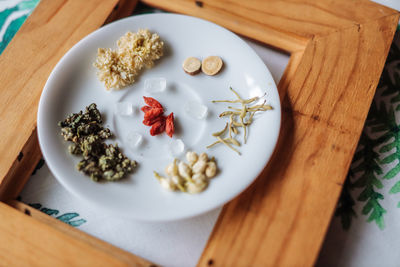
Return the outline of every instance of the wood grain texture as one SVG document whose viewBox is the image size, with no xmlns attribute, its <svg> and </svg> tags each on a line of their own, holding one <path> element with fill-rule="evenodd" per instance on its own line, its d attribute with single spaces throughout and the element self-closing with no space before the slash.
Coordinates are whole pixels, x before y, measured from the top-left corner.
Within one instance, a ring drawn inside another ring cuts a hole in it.
<svg viewBox="0 0 400 267">
<path fill-rule="evenodd" d="M 235 32 L 290 52 L 302 50 L 308 41 L 315 36 L 327 35 L 338 31 L 392 14 L 393 10 L 366 0 L 296 0 L 283 0 L 279 1 L 267 0 L 173 0 L 141 0 L 145 3 L 169 11 L 192 15 L 212 21 Z"/>
<path fill-rule="evenodd" d="M 147 261 L 90 236 L 70 226 L 20 202 L 13 201 L 8 203 L 17 209 L 15 209 L 0 202 L 0 230 L 1 234 L 0 241 L 0 262 L 2 266 L 149 266 L 156 266 Z M 7 239 L 7 243 L 2 241 Z"/>
<path fill-rule="evenodd" d="M 164 1 L 144 0 L 145 3 L 169 10 L 202 17 L 222 25 L 234 31 L 291 52 L 292 57 L 279 85 L 279 91 L 282 102 L 283 116 L 281 133 L 277 148 L 271 161 L 255 183 L 240 196 L 224 207 L 200 261 L 198 266 L 311 266 L 316 259 L 331 218 L 369 109 L 398 21 L 398 12 L 364 0 L 342 1 L 319 0 L 249 1 L 229 0 L 211 1 L 168 0 Z"/>
<path fill-rule="evenodd" d="M 286 95 L 286 93 L 290 84 L 296 73 L 298 65 L 301 63 L 302 58 L 304 54 L 304 50 L 298 50 L 300 51 L 293 52 L 291 53 L 289 61 L 281 78 L 277 87 L 278 87 L 278 91 L 280 98 L 281 104 Z"/>
<path fill-rule="evenodd" d="M 138 0 L 119 0 L 117 4 L 114 9 L 108 17 L 104 24 L 107 24 L 114 21 L 130 16 L 135 8 L 138 2 Z"/>
<path fill-rule="evenodd" d="M 39 145 L 38 140 L 36 128 L 31 134 L 28 140 L 11 167 L 7 174 L 3 179 L 0 188 L 0 201 L 4 201 L 8 199 L 16 199 L 19 195 L 38 163 L 42 156 Z"/>
</svg>

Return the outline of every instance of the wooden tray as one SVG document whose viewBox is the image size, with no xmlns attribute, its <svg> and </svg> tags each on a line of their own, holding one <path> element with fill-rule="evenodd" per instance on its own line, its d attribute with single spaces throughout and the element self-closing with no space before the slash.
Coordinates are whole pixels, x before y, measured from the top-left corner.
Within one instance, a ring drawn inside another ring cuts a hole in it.
<svg viewBox="0 0 400 267">
<path fill-rule="evenodd" d="M 398 12 L 366 0 L 263 0 L 206 0 L 202 1 L 184 0 L 142 0 L 147 4 L 170 11 L 188 14 L 210 20 L 236 32 L 290 53 L 290 61 L 278 86 L 283 109 L 283 116 L 280 140 L 272 160 L 254 184 L 242 194 L 224 207 L 198 265 L 237 266 L 311 266 L 315 261 L 330 221 L 368 112 L 398 21 Z M 124 265 L 147 266 L 151 263 L 88 235 L 15 200 L 41 156 L 36 137 L 36 112 L 41 91 L 52 69 L 64 53 L 80 39 L 105 23 L 130 14 L 138 1 L 98 0 L 42 0 L 0 57 L 0 93 L 0 152 L 0 252 L 0 263 L 7 265 L 94 265 L 99 266 Z"/>
</svg>

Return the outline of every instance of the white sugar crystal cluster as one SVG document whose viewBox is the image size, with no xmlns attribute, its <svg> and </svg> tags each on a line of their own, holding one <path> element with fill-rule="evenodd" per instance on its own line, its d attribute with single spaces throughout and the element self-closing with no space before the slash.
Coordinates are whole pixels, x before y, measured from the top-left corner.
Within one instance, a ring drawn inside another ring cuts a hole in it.
<svg viewBox="0 0 400 267">
<path fill-rule="evenodd" d="M 185 112 L 191 117 L 198 120 L 205 119 L 207 115 L 208 111 L 208 110 L 207 106 L 195 101 L 190 101 L 186 103 L 185 102 L 184 108 Z"/>
<path fill-rule="evenodd" d="M 166 89 L 167 82 L 165 78 L 161 77 L 157 78 L 150 78 L 145 80 L 144 84 L 144 88 L 145 92 L 150 94 L 161 93 L 165 91 Z"/>
<path fill-rule="evenodd" d="M 166 146 L 166 148 L 168 152 L 171 156 L 176 157 L 180 156 L 184 151 L 185 150 L 185 146 L 184 142 L 180 139 L 172 139 Z"/>
<path fill-rule="evenodd" d="M 135 150 L 139 149 L 141 145 L 143 142 L 143 136 L 136 132 L 132 131 L 128 133 L 126 138 L 128 145 L 131 148 L 129 149 Z"/>
<path fill-rule="evenodd" d="M 116 102 L 114 106 L 114 114 L 118 116 L 132 116 L 134 112 L 134 109 L 132 103 L 128 102 Z"/>
</svg>

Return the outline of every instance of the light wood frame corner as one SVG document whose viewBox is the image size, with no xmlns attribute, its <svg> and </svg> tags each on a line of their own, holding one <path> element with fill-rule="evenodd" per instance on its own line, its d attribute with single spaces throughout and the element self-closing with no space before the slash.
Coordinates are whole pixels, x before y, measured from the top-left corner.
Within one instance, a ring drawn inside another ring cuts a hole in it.
<svg viewBox="0 0 400 267">
<path fill-rule="evenodd" d="M 278 1 L 244 0 L 142 0 L 146 4 L 169 11 L 196 16 L 215 22 L 233 31 L 289 53 L 290 61 L 278 86 L 282 104 L 283 119 L 280 138 L 273 158 L 254 184 L 242 194 L 224 207 L 200 260 L 199 266 L 310 266 L 314 264 L 330 221 L 368 112 L 399 18 L 398 12 L 366 0 L 284 0 Z M 36 136 L 36 110 L 41 90 L 51 70 L 62 55 L 78 40 L 103 24 L 130 13 L 137 1 L 106 0 L 76 1 L 42 0 L 39 5 L 1 56 L 0 65 L 3 71 L 0 75 L 1 92 L 0 111 L 1 120 L 0 149 L 4 153 L 0 159 L 0 235 L 1 262 L 14 264 L 29 263 L 36 265 L 50 265 L 58 263 L 149 266 L 151 263 L 61 223 L 15 200 L 40 157 Z M 27 53 L 33 65 L 27 67 L 20 52 L 38 49 L 45 44 L 49 50 L 40 55 Z M 56 36 L 51 44 L 39 34 L 45 26 Z M 17 80 L 21 72 L 28 75 Z M 17 127 L 28 130 L 15 131 Z M 73 18 L 72 25 L 66 24 Z"/>
</svg>

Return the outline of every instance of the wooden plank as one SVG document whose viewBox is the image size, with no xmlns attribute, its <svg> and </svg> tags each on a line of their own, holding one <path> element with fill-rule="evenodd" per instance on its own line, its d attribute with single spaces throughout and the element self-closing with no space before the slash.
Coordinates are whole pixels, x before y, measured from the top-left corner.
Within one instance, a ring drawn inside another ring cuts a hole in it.
<svg viewBox="0 0 400 267">
<path fill-rule="evenodd" d="M 242 195 L 224 207 L 200 261 L 198 265 L 235 266 L 311 266 L 316 259 L 355 149 L 397 25 L 398 12 L 367 1 L 324 1 L 301 0 L 295 1 L 241 1 L 237 0 L 223 1 L 211 1 L 168 0 L 164 1 L 144 0 L 144 2 L 165 9 L 206 18 L 242 34 L 292 52 L 292 57 L 279 86 L 283 110 L 283 120 L 280 139 L 273 158 L 256 182 Z"/>
<path fill-rule="evenodd" d="M 105 24 L 130 16 L 135 8 L 138 2 L 138 0 L 119 0 L 119 1 L 105 22 Z"/>
<path fill-rule="evenodd" d="M 66 1 L 60 0 L 42 0 L 18 32 L 0 57 L 0 85 L 0 95 L 0 128 L 2 129 L 0 141 L 0 150 L 3 154 L 0 158 L 0 200 L 15 197 L 23 187 L 37 162 L 40 154 L 36 134 L 36 116 L 38 103 L 41 92 L 49 74 L 60 58 L 64 55 L 66 51 L 82 38 L 102 25 L 106 21 L 120 18 L 133 10 L 138 1 L 114 0 L 91 0 L 87 1 L 73 0 Z M 20 162 L 17 157 L 21 152 L 26 155 L 31 155 L 34 157 L 26 157 Z M 113 9 L 112 16 L 108 16 Z M 117 3 L 120 4 L 113 10 Z"/>
<path fill-rule="evenodd" d="M 141 0 L 146 4 L 170 11 L 196 16 L 219 24 L 235 32 L 284 50 L 291 52 L 299 50 L 303 50 L 308 41 L 315 36 L 327 35 L 352 26 L 356 24 L 361 24 L 368 20 L 372 20 L 392 14 L 393 10 L 366 0 L 357 0 L 349 1 L 341 0 L 337 1 L 325 0 L 283 0 L 279 1 L 265 0 L 187 0 Z"/>
<path fill-rule="evenodd" d="M 289 61 L 278 85 L 278 91 L 280 98 L 281 103 L 282 103 L 286 95 L 286 93 L 290 84 L 296 73 L 298 65 L 300 64 L 304 54 L 304 50 L 300 50 L 300 51 L 293 52 L 291 53 Z"/>
<path fill-rule="evenodd" d="M 396 14 L 363 26 L 359 35 L 358 26 L 309 43 L 301 62 L 289 84 L 286 98 L 283 104 L 283 122 L 279 144 L 275 156 L 258 180 L 249 190 L 224 208 L 199 264 L 203 267 L 213 261 L 216 266 L 239 266 L 243 265 L 262 266 L 312 266 L 316 258 L 328 227 L 360 134 L 389 48 L 398 18 Z"/>
<path fill-rule="evenodd" d="M 19 195 L 35 168 L 42 156 L 39 145 L 38 140 L 36 128 L 31 134 L 27 142 L 20 153 L 7 174 L 3 179 L 2 183 L 0 187 L 0 202 L 8 199 L 16 199 Z"/>
<path fill-rule="evenodd" d="M 13 201 L 9 203 L 17 209 L 15 209 L 0 202 L 0 252 L 0 259 L 1 265 L 8 266 L 156 266 L 147 261 L 115 247 L 105 242 L 92 237 L 45 214 L 20 202 Z"/>
</svg>

